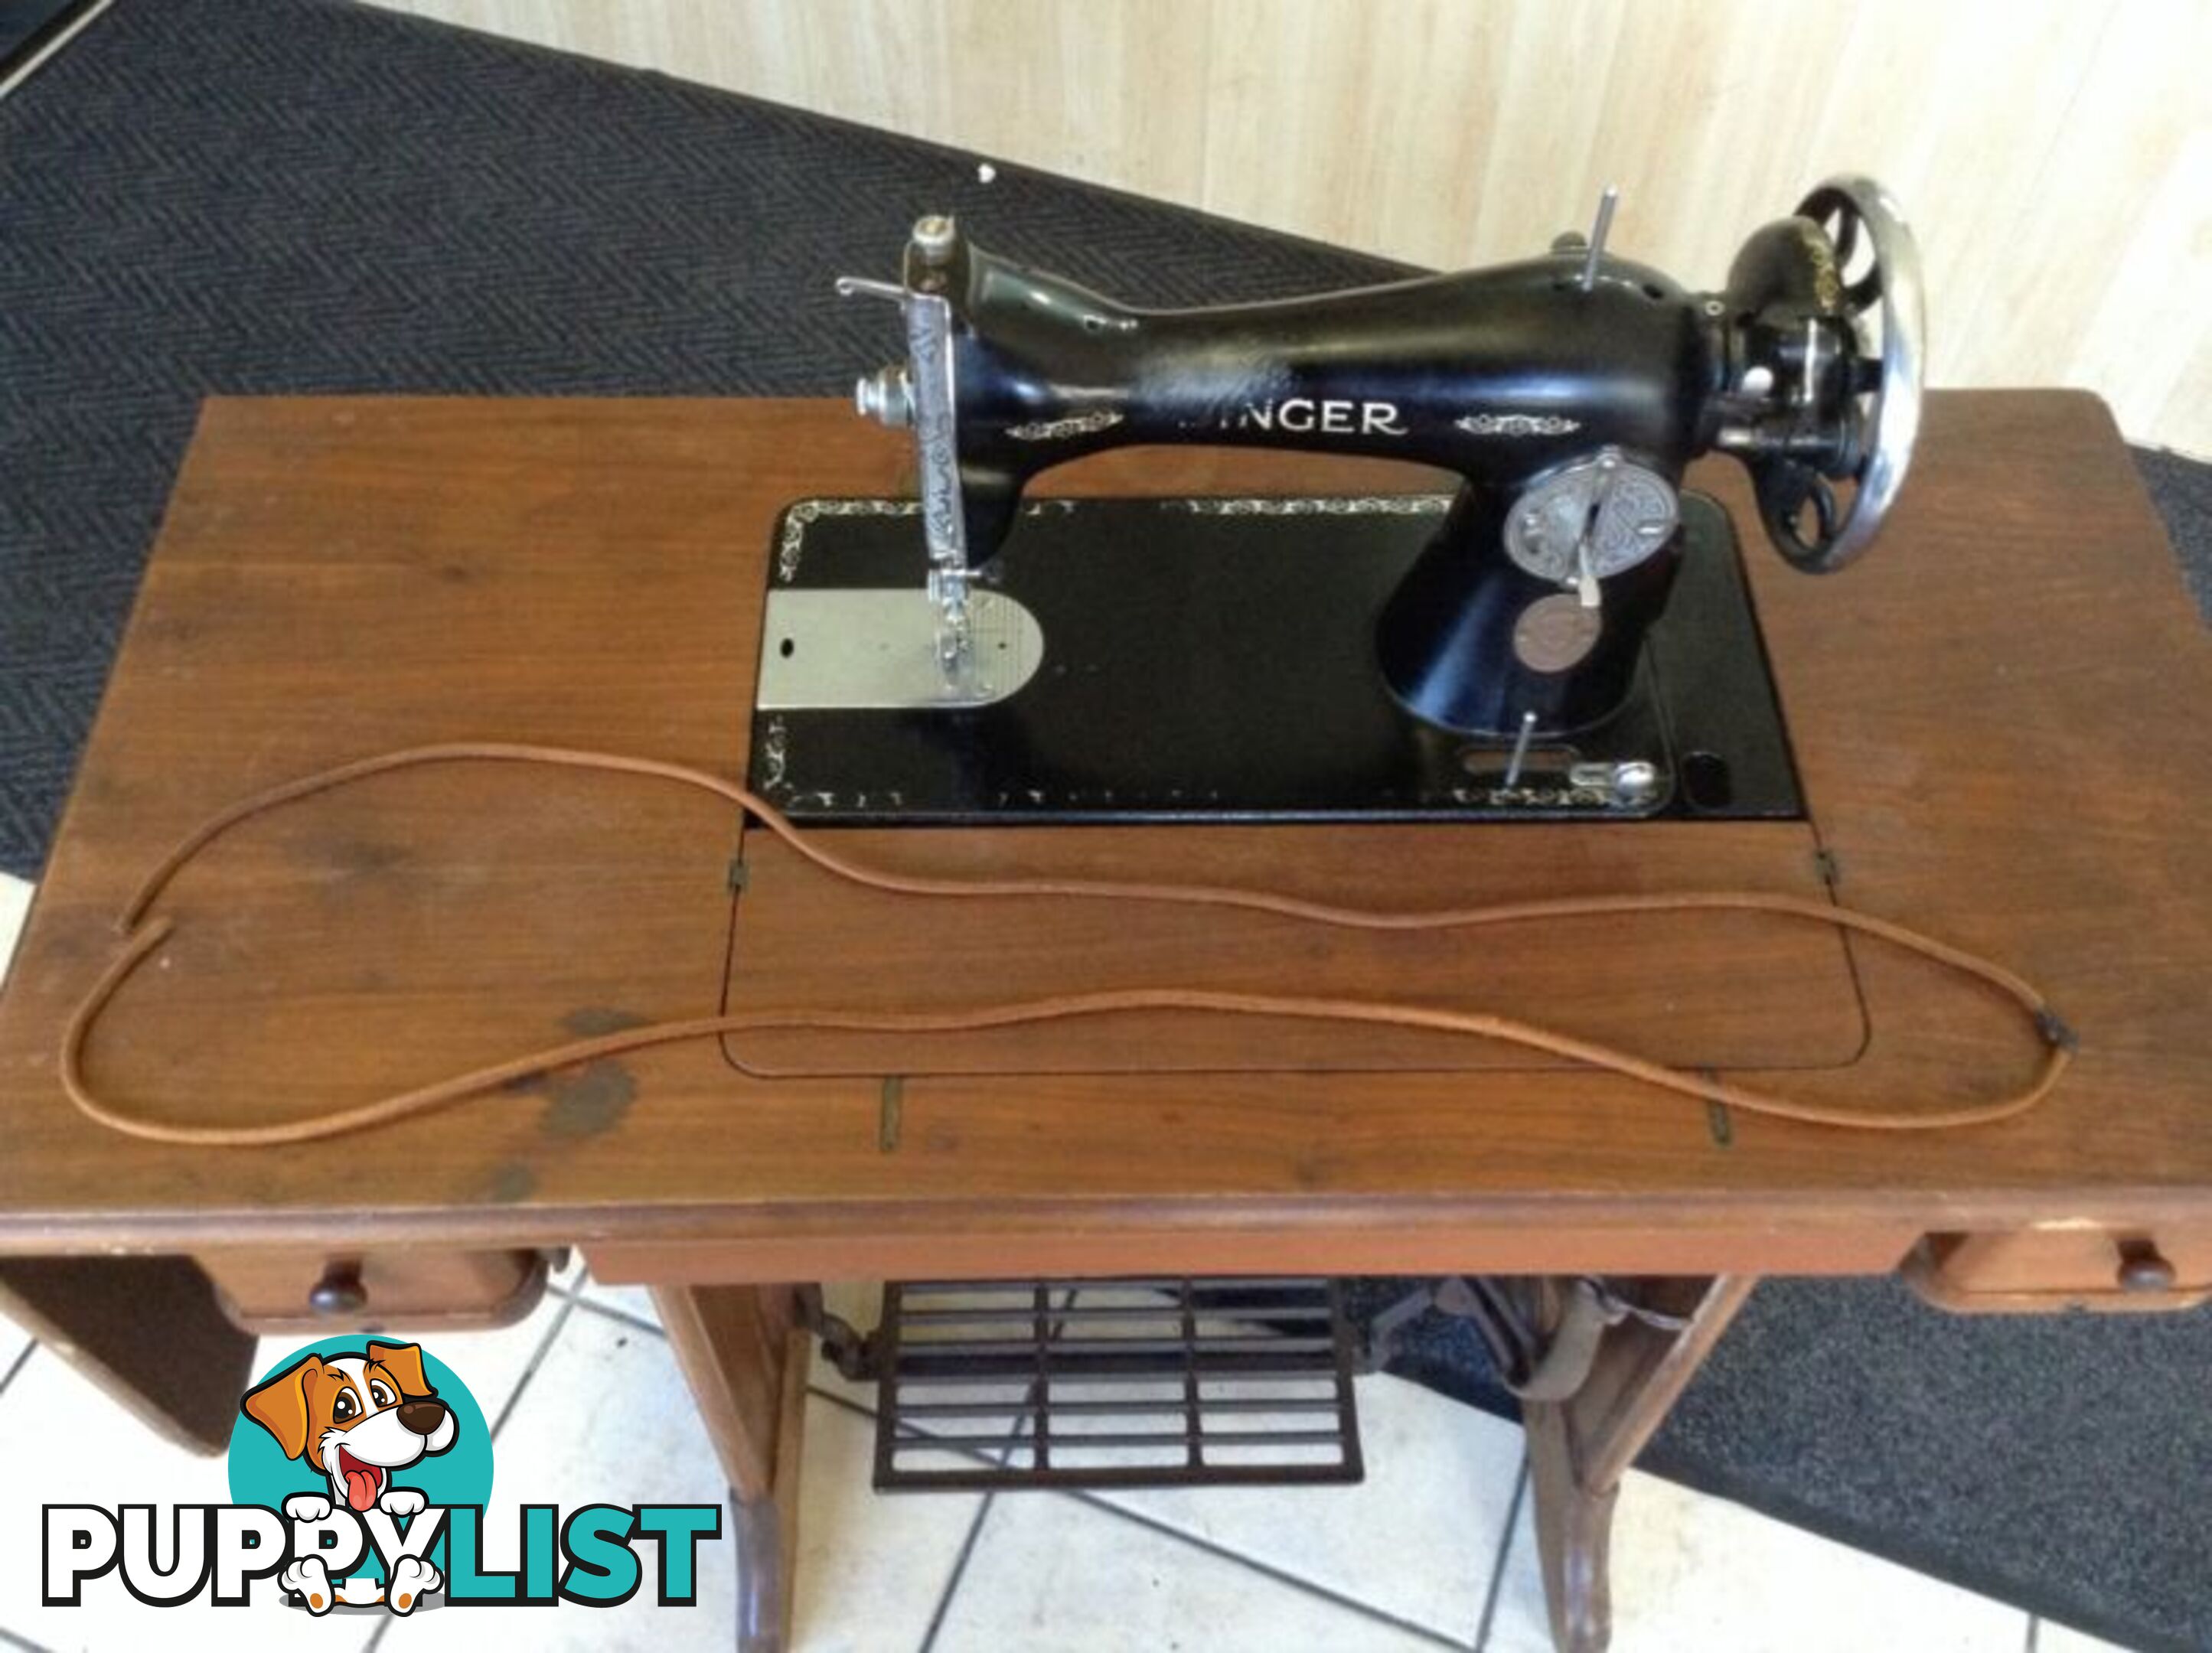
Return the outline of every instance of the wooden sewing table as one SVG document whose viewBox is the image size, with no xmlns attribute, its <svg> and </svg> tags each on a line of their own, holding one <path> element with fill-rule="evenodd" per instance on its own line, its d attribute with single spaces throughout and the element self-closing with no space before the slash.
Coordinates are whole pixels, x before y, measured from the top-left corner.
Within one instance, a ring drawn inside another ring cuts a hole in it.
<svg viewBox="0 0 2212 1653">
<path fill-rule="evenodd" d="M 793 498 L 898 491 L 906 447 L 828 402 L 217 400 L 191 447 L 0 1009 L 0 1285 L 9 1306 L 154 1424 L 213 1450 L 228 1440 L 255 1328 L 481 1322 L 526 1310 L 551 1249 L 580 1245 L 599 1279 L 649 1285 L 737 1493 L 748 1648 L 782 1644 L 805 1355 L 791 1283 L 845 1279 L 1172 1273 L 1627 1274 L 1692 1311 L 1686 1333 L 1615 1328 L 1578 1396 L 1528 1408 L 1540 1532 L 1561 1645 L 1605 1642 L 1605 1537 L 1618 1479 L 1759 1275 L 1913 1272 L 1955 1307 L 2183 1306 L 2212 1293 L 2212 898 L 2199 805 L 2212 781 L 2211 647 L 2106 410 L 2085 394 L 1937 393 L 1893 524 L 1863 565 L 1825 580 L 1795 574 L 1748 532 L 1747 562 L 1809 805 L 1809 823 L 971 830 L 852 835 L 848 848 L 909 868 L 1236 881 L 1379 907 L 1635 889 L 1810 889 L 2008 963 L 2045 990 L 2081 1037 L 2079 1061 L 2039 1112 L 1996 1127 L 1898 1136 L 1733 1116 L 1618 1079 L 1528 1058 L 1182 1018 L 1028 1030 L 988 1050 L 662 1048 L 336 1142 L 242 1151 L 155 1146 L 105 1131 L 73 1110 L 56 1079 L 62 1026 L 116 945 L 111 925 L 137 878 L 193 823 L 250 792 L 355 757 L 429 742 L 500 738 L 646 754 L 742 776 L 772 527 Z M 2038 1054 L 2017 1012 L 1884 947 L 1745 919 L 1389 945 L 1289 933 L 1253 915 L 1151 915 L 1132 946 L 1076 910 L 989 919 L 859 894 L 780 860 L 713 798 L 627 779 L 456 765 L 395 775 L 252 823 L 186 872 L 162 902 L 180 927 L 94 1037 L 89 1072 L 110 1099 L 155 1118 L 250 1121 L 312 1113 L 613 1024 L 713 1012 L 725 991 L 860 1008 L 965 1002 L 1083 986 L 1088 969 L 1174 975 L 1481 1004 L 1485 960 L 1536 1020 L 1617 1030 L 1622 1016 L 1682 1054 L 1729 1049 L 1737 1075 L 1808 1096 L 1906 1109 L 2012 1088 Z M 1148 450 L 1048 477 L 1052 492 L 1316 492 L 1436 487 L 1432 474 L 1305 458 Z M 1754 523 L 1735 465 L 1711 461 L 1692 481 Z"/>
</svg>

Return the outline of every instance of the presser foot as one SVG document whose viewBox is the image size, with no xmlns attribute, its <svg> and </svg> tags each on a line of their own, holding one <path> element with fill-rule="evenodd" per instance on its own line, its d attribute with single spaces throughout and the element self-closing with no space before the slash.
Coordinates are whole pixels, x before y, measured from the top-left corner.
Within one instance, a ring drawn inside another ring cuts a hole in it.
<svg viewBox="0 0 2212 1653">
<path fill-rule="evenodd" d="M 935 647 L 940 669 L 948 681 L 957 682 L 963 672 L 972 670 L 974 650 L 974 629 L 971 617 L 967 569 L 933 568 L 928 579 L 927 595 L 935 610 Z"/>
</svg>

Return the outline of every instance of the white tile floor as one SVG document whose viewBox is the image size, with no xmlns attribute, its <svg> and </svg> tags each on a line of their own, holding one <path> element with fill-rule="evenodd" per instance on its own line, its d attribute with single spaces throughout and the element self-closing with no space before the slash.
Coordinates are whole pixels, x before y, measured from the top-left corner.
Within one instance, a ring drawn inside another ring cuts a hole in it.
<svg viewBox="0 0 2212 1653">
<path fill-rule="evenodd" d="M 1370 1474 L 1357 1488 L 878 1498 L 869 1490 L 869 1395 L 818 1366 L 808 1412 L 796 1653 L 1043 1653 L 1048 1650 L 1391 1650 L 1547 1647 L 1516 1429 L 1390 1377 L 1363 1379 L 1359 1392 Z M 1647 1476 L 1635 1475 L 1622 1500 L 1616 1539 L 1617 1648 L 1637 1650 L 1976 1650 L 2084 1653 L 2100 1645 L 2006 1607 Z M 569 1277 L 524 1324 L 501 1332 L 424 1337 L 496 1420 L 496 1501 L 708 1501 L 721 1496 L 719 1478 L 665 1340 L 639 1297 Z M 214 1502 L 225 1498 L 221 1465 L 155 1442 L 55 1358 L 0 1321 L 0 1557 L 35 1556 L 37 1509 L 46 1501 Z M 83 1609 L 42 1608 L 33 1565 L 0 1565 L 0 1644 L 44 1649 L 299 1645 L 300 1619 L 155 1610 L 95 1588 Z M 733 1583 L 724 1547 L 690 1610 L 632 1604 L 607 1614 L 566 1608 L 532 1616 L 532 1648 L 726 1649 L 732 1644 Z M 385 1631 L 381 1619 L 322 1621 L 313 1640 L 332 1648 L 452 1646 L 513 1633 L 473 1613 L 434 1611 Z"/>
<path fill-rule="evenodd" d="M 869 1490 L 872 1394 L 818 1362 L 808 1407 L 795 1653 L 1163 1653 L 1166 1650 L 1541 1650 L 1547 1644 L 1518 1429 L 1388 1376 L 1360 1381 L 1368 1480 L 1354 1488 L 878 1497 Z M 1716 1653 L 1881 1650 L 1881 1653 L 2093 1653 L 2105 1644 L 1719 1501 L 1636 1474 L 1623 1492 L 1615 1535 L 1616 1648 Z M 155 1609 L 95 1587 L 77 1610 L 40 1605 L 36 1525 L 44 1502 L 225 1502 L 222 1466 L 159 1443 L 18 1328 L 0 1319 L 0 1645 L 37 1649 L 329 1647 L 519 1645 L 516 1629 L 471 1613 L 432 1611 L 394 1626 L 380 1616 L 301 1623 L 300 1614 Z M 502 1331 L 422 1340 L 466 1381 L 495 1427 L 495 1502 L 713 1501 L 724 1493 L 706 1441 L 644 1293 L 598 1285 L 572 1269 L 526 1322 Z M 697 1607 L 540 1611 L 524 1633 L 531 1648 L 728 1649 L 734 1640 L 733 1581 L 725 1546 L 704 1571 Z M 27 889 L 0 878 L 0 961 L 10 951 Z M 866 1292 L 838 1292 L 836 1307 L 866 1315 Z M 501 1565 L 496 1521 L 487 1523 L 490 1565 Z"/>
</svg>

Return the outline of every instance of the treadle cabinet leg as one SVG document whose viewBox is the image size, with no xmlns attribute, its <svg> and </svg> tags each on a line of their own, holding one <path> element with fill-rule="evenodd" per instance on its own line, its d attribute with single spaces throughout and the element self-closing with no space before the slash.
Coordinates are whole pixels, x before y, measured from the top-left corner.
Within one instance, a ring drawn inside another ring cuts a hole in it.
<svg viewBox="0 0 2212 1653">
<path fill-rule="evenodd" d="M 736 1508 L 734 1541 L 737 1548 L 739 1653 L 784 1653 L 789 1645 L 800 1462 L 809 1340 L 795 1326 L 793 1292 L 789 1287 L 677 1285 L 653 1285 L 654 1302 L 729 1483 Z"/>
<path fill-rule="evenodd" d="M 46 1351 L 70 1364 L 154 1430 L 198 1453 L 215 1455 L 226 1450 L 238 1418 L 239 1396 L 252 1380 L 256 1338 L 230 1322 L 206 1273 L 182 1257 L 73 1258 L 0 1260 L 0 1309 L 32 1332 Z"/>
<path fill-rule="evenodd" d="M 1632 1319 L 1607 1329 L 1582 1388 L 1564 1400 L 1524 1403 L 1535 1526 L 1553 1640 L 1560 1653 L 1601 1653 L 1610 1639 L 1609 1539 L 1620 1483 L 1628 1467 L 1664 1418 L 1756 1282 L 1747 1277 L 1640 1282 L 1635 1290 L 1639 1302 L 1687 1320 L 1680 1330 L 1660 1329 Z M 1565 1280 L 1528 1283 L 1555 1305 L 1573 1285 Z"/>
</svg>

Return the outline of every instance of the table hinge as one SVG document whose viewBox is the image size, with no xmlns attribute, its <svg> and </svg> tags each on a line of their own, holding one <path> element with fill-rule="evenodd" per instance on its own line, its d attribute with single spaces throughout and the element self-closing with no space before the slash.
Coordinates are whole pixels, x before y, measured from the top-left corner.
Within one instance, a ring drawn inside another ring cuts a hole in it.
<svg viewBox="0 0 2212 1653">
<path fill-rule="evenodd" d="M 2079 1050 L 2079 1035 L 2048 1005 L 2036 1009 L 2034 1018 L 2037 1029 L 2047 1043 L 2070 1054 Z"/>
</svg>

